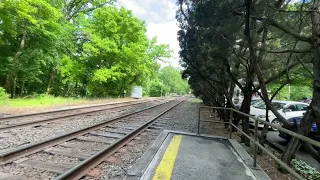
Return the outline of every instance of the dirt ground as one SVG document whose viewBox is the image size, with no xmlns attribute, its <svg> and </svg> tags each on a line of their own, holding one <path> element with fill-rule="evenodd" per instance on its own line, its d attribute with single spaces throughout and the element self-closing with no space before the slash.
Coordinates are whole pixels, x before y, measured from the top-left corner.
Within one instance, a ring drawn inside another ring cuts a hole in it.
<svg viewBox="0 0 320 180">
<path fill-rule="evenodd" d="M 265 153 L 261 155 L 258 155 L 258 159 L 257 161 L 260 167 L 268 174 L 271 179 L 278 180 L 292 180 L 295 178 L 289 174 L 284 174 L 277 170 L 278 166 L 275 160 L 270 157 L 266 154 Z M 209 128 L 206 129 L 209 129 L 208 134 L 218 136 L 229 137 L 229 133 L 228 128 L 226 129 L 224 125 L 219 123 L 208 123 L 205 125 Z M 213 114 L 208 112 L 203 112 L 201 116 L 203 120 L 206 120 L 219 121 L 219 117 L 218 119 L 215 115 L 211 115 Z M 241 140 L 241 133 L 236 132 L 232 134 L 232 138 L 238 140 L 239 143 Z M 242 143 L 241 145 L 245 148 L 248 153 L 253 157 L 253 146 L 248 148 Z M 266 145 L 265 147 L 274 154 L 276 155 L 278 154 L 279 156 L 279 152 Z"/>
</svg>

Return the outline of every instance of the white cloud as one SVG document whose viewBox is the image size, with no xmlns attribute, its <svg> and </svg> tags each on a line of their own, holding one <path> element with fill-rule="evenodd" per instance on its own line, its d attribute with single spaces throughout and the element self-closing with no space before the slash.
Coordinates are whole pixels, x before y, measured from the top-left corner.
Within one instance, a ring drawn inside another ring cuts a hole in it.
<svg viewBox="0 0 320 180">
<path fill-rule="evenodd" d="M 142 15 L 146 13 L 145 9 L 141 8 L 134 3 L 133 1 L 123 0 L 119 0 L 119 4 L 125 7 L 130 10 L 135 14 L 140 15 Z"/>
<path fill-rule="evenodd" d="M 157 35 L 159 44 L 169 44 L 170 48 L 174 51 L 173 56 L 170 60 L 173 66 L 179 67 L 179 63 L 178 61 L 179 57 L 178 53 L 180 48 L 179 49 L 179 44 L 177 40 L 177 34 L 178 28 L 176 24 L 175 15 L 176 11 L 175 0 L 118 0 L 118 3 L 128 9 L 132 10 L 133 14 L 143 20 L 147 22 L 147 35 L 150 39 Z"/>
<path fill-rule="evenodd" d="M 150 38 L 157 36 L 158 38 L 158 43 L 161 44 L 169 44 L 170 48 L 174 51 L 173 54 L 173 58 L 171 59 L 172 65 L 177 66 L 178 66 L 178 60 L 179 44 L 177 40 L 177 34 L 178 28 L 175 22 L 169 22 L 167 23 L 161 23 L 157 24 L 153 23 L 149 23 L 147 26 L 147 36 Z"/>
</svg>

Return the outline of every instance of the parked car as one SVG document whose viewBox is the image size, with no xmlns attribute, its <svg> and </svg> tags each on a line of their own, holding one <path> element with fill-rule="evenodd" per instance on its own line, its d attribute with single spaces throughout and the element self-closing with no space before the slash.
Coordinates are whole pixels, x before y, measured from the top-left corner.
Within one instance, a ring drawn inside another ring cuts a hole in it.
<svg viewBox="0 0 320 180">
<path fill-rule="evenodd" d="M 262 99 L 258 98 L 252 98 L 251 102 L 251 106 L 262 101 Z M 242 103 L 242 100 L 241 102 L 237 101 L 234 101 L 234 104 L 237 110 L 238 108 L 238 111 L 241 107 Z"/>
<path fill-rule="evenodd" d="M 305 113 L 309 105 L 306 103 L 297 102 L 293 101 L 277 101 L 275 100 L 271 102 L 273 105 L 277 110 L 284 118 L 288 120 L 290 118 L 294 117 L 303 116 L 303 113 Z M 261 119 L 264 120 L 266 119 L 266 107 L 265 103 L 262 101 L 260 102 L 255 104 L 251 106 L 250 115 Z M 269 110 L 268 115 L 269 117 L 269 121 L 273 124 L 277 126 L 281 126 L 281 125 L 280 121 L 278 121 L 275 115 Z M 254 120 L 250 118 L 249 123 L 253 125 L 254 125 Z M 263 123 L 259 123 L 257 127 L 263 127 L 264 125 Z M 273 130 L 277 130 L 276 128 L 272 128 Z"/>
<path fill-rule="evenodd" d="M 262 99 L 258 98 L 253 99 L 251 101 L 251 105 L 253 105 L 262 101 Z"/>
<path fill-rule="evenodd" d="M 313 123 L 311 129 L 310 134 L 309 132 L 309 137 L 310 137 L 317 140 L 316 135 L 317 129 L 317 127 L 316 123 Z M 304 116 L 296 116 L 298 117 L 293 117 L 288 119 L 288 121 L 292 124 L 294 124 L 294 120 L 296 120 L 297 124 L 299 125 L 303 117 Z M 291 139 L 291 136 L 283 132 L 279 131 L 279 137 L 280 137 L 288 141 Z"/>
<path fill-rule="evenodd" d="M 309 104 L 313 101 L 312 100 L 311 98 L 303 98 L 299 101 L 301 102 Z"/>
</svg>

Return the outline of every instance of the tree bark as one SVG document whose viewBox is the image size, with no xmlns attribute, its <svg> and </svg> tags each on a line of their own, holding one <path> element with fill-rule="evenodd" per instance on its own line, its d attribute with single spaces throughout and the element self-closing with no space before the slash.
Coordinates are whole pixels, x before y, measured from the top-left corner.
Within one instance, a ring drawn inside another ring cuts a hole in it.
<svg viewBox="0 0 320 180">
<path fill-rule="evenodd" d="M 77 96 L 78 92 L 78 80 L 75 85 L 74 92 L 74 96 Z"/>
<path fill-rule="evenodd" d="M 67 81 L 64 87 L 64 89 L 63 96 L 66 97 L 69 90 L 69 81 Z"/>
<path fill-rule="evenodd" d="M 245 91 L 242 93 L 244 93 L 244 97 L 242 105 L 243 107 L 242 111 L 243 113 L 250 114 L 250 109 L 252 94 L 252 89 L 253 83 L 254 82 L 249 80 L 246 84 Z M 249 118 L 245 116 L 242 116 L 242 127 L 244 132 L 249 135 L 250 134 L 249 123 Z M 250 146 L 250 140 L 243 135 L 242 136 L 242 142 L 244 142 L 246 146 Z M 248 79 L 250 79 L 249 77 Z"/>
<path fill-rule="evenodd" d="M 9 82 L 9 73 L 8 75 L 7 73 L 6 78 L 3 88 L 4 86 L 4 88 L 8 93 L 10 91 Z"/>
<path fill-rule="evenodd" d="M 51 87 L 53 83 L 54 79 L 56 66 L 53 64 L 52 63 L 50 70 L 49 78 L 48 82 L 47 91 L 46 89 L 46 94 L 50 94 L 51 90 Z"/>
<path fill-rule="evenodd" d="M 16 96 L 16 92 L 17 80 L 17 75 L 15 75 L 13 79 L 12 89 L 11 98 L 14 98 Z"/>
<path fill-rule="evenodd" d="M 24 94 L 25 84 L 25 80 L 22 80 L 22 82 L 20 94 L 21 98 Z"/>
<path fill-rule="evenodd" d="M 26 31 L 23 31 L 19 47 L 13 59 L 12 66 L 12 67 L 9 73 L 8 84 L 11 90 L 11 96 L 12 98 L 15 97 L 16 80 L 17 76 L 17 67 L 19 63 L 18 58 L 20 57 L 25 46 L 25 42 L 27 33 Z"/>
</svg>

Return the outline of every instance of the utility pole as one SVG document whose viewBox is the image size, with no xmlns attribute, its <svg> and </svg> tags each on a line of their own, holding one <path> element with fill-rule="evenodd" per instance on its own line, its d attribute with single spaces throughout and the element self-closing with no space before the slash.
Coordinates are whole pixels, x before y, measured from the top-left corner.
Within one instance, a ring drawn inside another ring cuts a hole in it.
<svg viewBox="0 0 320 180">
<path fill-rule="evenodd" d="M 288 86 L 288 100 L 290 100 L 291 88 L 289 83 Z"/>
<path fill-rule="evenodd" d="M 163 81 L 160 82 L 161 88 L 161 96 L 162 98 L 162 94 L 163 92 L 162 87 Z"/>
</svg>

